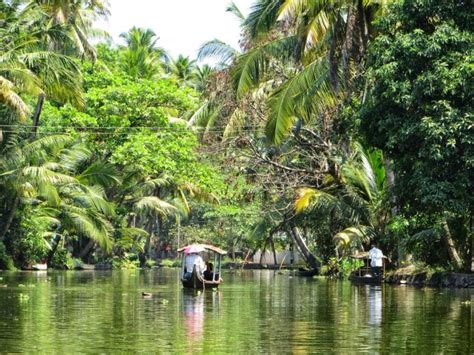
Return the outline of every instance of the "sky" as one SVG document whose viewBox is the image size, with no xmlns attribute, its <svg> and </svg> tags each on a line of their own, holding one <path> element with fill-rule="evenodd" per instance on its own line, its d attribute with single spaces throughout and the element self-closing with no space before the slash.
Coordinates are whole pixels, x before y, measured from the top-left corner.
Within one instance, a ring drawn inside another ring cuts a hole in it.
<svg viewBox="0 0 474 355">
<path fill-rule="evenodd" d="M 217 38 L 237 48 L 240 32 L 238 19 L 232 14 L 225 11 L 231 0 L 110 0 L 111 14 L 106 22 L 102 21 L 97 23 L 97 27 L 106 30 L 112 37 L 116 43 L 123 43 L 119 35 L 134 26 L 152 29 L 159 38 L 157 45 L 164 48 L 174 57 L 180 54 L 196 59 L 197 51 L 203 42 Z M 254 0 L 233 0 L 244 15 L 247 15 Z"/>
</svg>

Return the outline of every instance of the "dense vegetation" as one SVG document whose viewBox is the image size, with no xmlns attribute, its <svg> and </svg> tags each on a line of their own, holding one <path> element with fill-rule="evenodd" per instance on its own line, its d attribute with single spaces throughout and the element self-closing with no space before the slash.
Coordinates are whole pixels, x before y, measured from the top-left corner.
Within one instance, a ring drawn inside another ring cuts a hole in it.
<svg viewBox="0 0 474 355">
<path fill-rule="evenodd" d="M 1 128 L 0 155 L 0 268 L 23 267 L 43 261 L 57 267 L 73 267 L 73 259 L 122 267 L 150 265 L 158 258 L 173 256 L 177 246 L 193 240 L 217 243 L 231 251 L 251 255 L 261 248 L 289 248 L 298 250 L 311 268 L 326 265 L 327 272 L 347 271 L 353 266 L 349 254 L 366 249 L 371 242 L 379 243 L 394 265 L 410 261 L 456 269 L 470 269 L 473 255 L 473 128 L 472 103 L 473 56 L 472 8 L 464 1 L 350 1 L 334 2 L 257 0 L 246 18 L 233 3 L 228 10 L 240 19 L 242 28 L 241 48 L 235 49 L 215 38 L 202 45 L 198 58 L 216 57 L 221 63 L 213 69 L 182 56 L 172 59 L 157 45 L 155 32 L 134 27 L 122 35 L 125 45 L 91 44 L 94 18 L 109 15 L 105 1 L 5 1 L 0 2 L 0 124 Z"/>
</svg>

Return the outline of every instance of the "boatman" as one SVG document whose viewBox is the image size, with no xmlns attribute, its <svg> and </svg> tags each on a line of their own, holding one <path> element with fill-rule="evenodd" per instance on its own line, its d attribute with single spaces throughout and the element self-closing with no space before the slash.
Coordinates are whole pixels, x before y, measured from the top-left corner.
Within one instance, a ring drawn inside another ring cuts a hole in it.
<svg viewBox="0 0 474 355">
<path fill-rule="evenodd" d="M 383 264 L 383 260 L 384 256 L 381 250 L 377 248 L 376 244 L 374 242 L 369 252 L 369 257 L 371 261 L 371 268 L 373 276 L 374 277 L 378 277 L 381 275 L 381 271 Z"/>
<path fill-rule="evenodd" d="M 185 263 L 185 277 L 190 277 L 195 266 L 197 272 L 201 276 L 205 268 L 205 264 L 201 256 L 197 253 L 191 253 L 186 256 Z"/>
</svg>

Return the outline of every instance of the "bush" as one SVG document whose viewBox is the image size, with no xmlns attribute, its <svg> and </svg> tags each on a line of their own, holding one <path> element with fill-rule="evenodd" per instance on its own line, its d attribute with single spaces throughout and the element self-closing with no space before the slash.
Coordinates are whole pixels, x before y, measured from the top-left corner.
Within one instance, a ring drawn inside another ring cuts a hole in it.
<svg viewBox="0 0 474 355">
<path fill-rule="evenodd" d="M 180 267 L 181 265 L 181 260 L 179 259 L 164 259 L 160 261 L 160 265 L 164 267 Z"/>
<path fill-rule="evenodd" d="M 2 241 L 1 243 L 0 241 L 0 269 L 5 270 L 13 270 L 15 269 L 13 261 L 11 257 L 7 254 L 5 246 Z"/>
<path fill-rule="evenodd" d="M 47 265 L 50 266 L 56 269 L 68 269 L 70 270 L 74 268 L 74 260 L 68 250 L 63 248 L 58 248 L 54 254 L 53 259 L 52 257 L 51 265 Z"/>
</svg>

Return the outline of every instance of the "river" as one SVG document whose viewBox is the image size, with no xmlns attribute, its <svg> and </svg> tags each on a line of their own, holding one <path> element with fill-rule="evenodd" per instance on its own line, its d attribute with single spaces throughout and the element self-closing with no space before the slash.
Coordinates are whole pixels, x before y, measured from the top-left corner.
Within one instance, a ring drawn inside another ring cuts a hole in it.
<svg viewBox="0 0 474 355">
<path fill-rule="evenodd" d="M 299 278 L 287 272 L 261 271 L 227 271 L 223 273 L 224 282 L 217 291 L 195 292 L 181 289 L 178 269 L 156 269 L 150 270 L 98 271 L 8 272 L 0 272 L 0 352 L 91 353 L 129 352 L 200 353 L 350 353 L 358 352 L 371 353 L 403 352 L 432 353 L 474 353 L 474 290 L 422 289 L 406 286 L 354 286 L 350 282 Z M 152 298 L 144 298 L 141 292 L 151 292 Z"/>
</svg>

